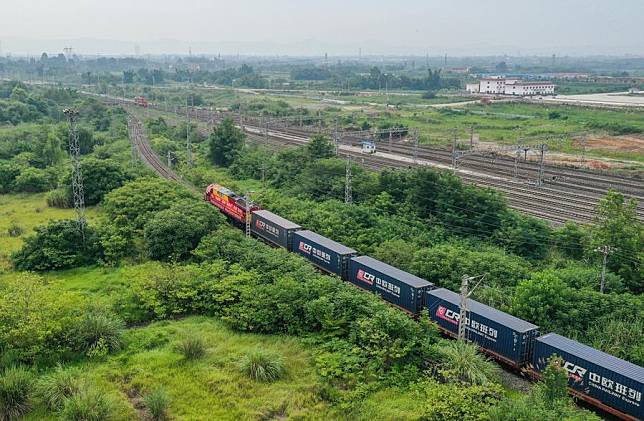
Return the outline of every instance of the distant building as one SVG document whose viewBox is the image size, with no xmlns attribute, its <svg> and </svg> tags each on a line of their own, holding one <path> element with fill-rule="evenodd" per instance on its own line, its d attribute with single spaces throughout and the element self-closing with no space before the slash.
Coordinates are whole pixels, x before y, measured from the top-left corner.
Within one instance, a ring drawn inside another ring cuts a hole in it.
<svg viewBox="0 0 644 421">
<path fill-rule="evenodd" d="M 470 83 L 466 84 L 466 88 L 467 92 L 474 93 L 507 95 L 522 96 L 547 95 L 553 95 L 555 92 L 555 84 L 549 81 L 526 81 L 518 79 L 509 79 L 498 77 L 483 78 L 477 83 Z"/>
</svg>

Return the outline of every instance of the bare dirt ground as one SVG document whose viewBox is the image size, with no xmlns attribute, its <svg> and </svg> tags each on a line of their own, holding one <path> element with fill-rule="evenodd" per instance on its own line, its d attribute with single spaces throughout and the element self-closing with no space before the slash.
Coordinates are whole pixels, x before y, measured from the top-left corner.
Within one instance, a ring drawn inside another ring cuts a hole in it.
<svg viewBox="0 0 644 421">
<path fill-rule="evenodd" d="M 583 159 L 581 153 L 574 153 L 576 154 L 549 151 L 546 155 L 546 161 L 547 163 L 599 170 L 606 170 L 623 168 L 635 165 L 641 165 L 641 162 L 635 160 L 591 157 L 587 156 Z M 637 155 L 644 155 L 644 136 L 639 136 L 626 135 L 624 136 L 597 136 L 586 139 L 586 151 L 596 150 L 611 151 L 632 154 L 634 158 Z M 477 145 L 482 149 L 492 149 L 500 145 L 493 142 L 481 142 Z M 538 154 L 531 151 L 527 156 L 527 160 L 539 160 Z M 581 139 L 573 141 L 573 145 L 581 150 L 583 146 Z M 506 151 L 505 155 L 515 157 L 514 151 Z"/>
</svg>

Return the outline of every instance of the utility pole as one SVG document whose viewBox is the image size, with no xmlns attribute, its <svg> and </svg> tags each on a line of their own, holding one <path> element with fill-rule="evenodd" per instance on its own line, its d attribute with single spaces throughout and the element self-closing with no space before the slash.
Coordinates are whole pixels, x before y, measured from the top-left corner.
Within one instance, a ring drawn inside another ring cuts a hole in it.
<svg viewBox="0 0 644 421">
<path fill-rule="evenodd" d="M 456 129 L 453 130 L 452 151 L 452 167 L 455 171 L 456 170 L 458 165 L 457 152 L 456 147 L 457 149 L 457 134 Z"/>
<path fill-rule="evenodd" d="M 190 115 L 190 108 L 188 102 L 188 97 L 186 100 L 186 118 L 187 122 L 186 127 L 186 153 L 187 163 L 190 168 L 193 164 L 192 159 L 191 142 L 190 137 L 190 128 L 191 124 Z"/>
<path fill-rule="evenodd" d="M 338 123 L 338 119 L 336 116 L 334 126 L 334 138 L 335 154 L 337 157 L 339 150 L 339 140 Z"/>
<path fill-rule="evenodd" d="M 79 138 L 77 128 L 78 111 L 68 108 L 63 111 L 67 117 L 69 125 L 69 150 L 72 163 L 72 187 L 74 206 L 77 216 L 77 226 L 83 242 L 85 241 L 85 233 L 86 219 L 85 214 L 84 191 L 80 160 L 80 151 Z"/>
<path fill-rule="evenodd" d="M 468 307 L 467 303 L 468 299 L 472 293 L 484 279 L 485 275 L 471 277 L 467 275 L 463 275 L 462 280 L 460 292 L 459 317 L 458 334 L 458 340 L 466 340 L 466 329 L 469 322 L 467 317 L 468 311 Z M 469 289 L 469 282 L 474 280 L 480 278 L 479 282 L 471 289 Z"/>
<path fill-rule="evenodd" d="M 545 157 L 545 153 L 547 149 L 547 145 L 545 144 L 541 144 L 540 147 L 540 155 L 539 170 L 538 175 L 537 186 L 541 186 L 543 183 L 544 173 Z"/>
<path fill-rule="evenodd" d="M 521 149 L 522 149 L 521 145 L 517 145 L 516 152 L 514 170 L 514 180 L 516 181 L 518 180 L 519 168 L 519 162 L 521 154 Z"/>
<path fill-rule="evenodd" d="M 608 255 L 613 253 L 617 249 L 608 245 L 604 245 L 599 247 L 594 250 L 603 255 L 603 263 L 602 268 L 600 288 L 600 292 L 602 293 L 604 292 L 606 271 L 607 259 Z"/>
<path fill-rule="evenodd" d="M 345 174 L 345 203 L 348 204 L 352 203 L 352 177 L 351 168 L 352 164 L 351 159 L 351 155 L 347 155 L 346 169 Z"/>
<path fill-rule="evenodd" d="M 266 164 L 263 162 L 261 166 L 261 178 L 262 184 L 265 184 L 266 172 L 266 168 L 267 170 Z"/>
<path fill-rule="evenodd" d="M 419 139 L 419 130 L 417 129 L 415 129 L 415 133 L 414 137 L 415 137 L 414 141 L 413 160 L 414 164 L 418 163 L 417 162 L 418 157 Z"/>
<path fill-rule="evenodd" d="M 470 149 L 473 149 L 474 137 L 474 126 L 472 125 L 470 129 Z"/>
</svg>

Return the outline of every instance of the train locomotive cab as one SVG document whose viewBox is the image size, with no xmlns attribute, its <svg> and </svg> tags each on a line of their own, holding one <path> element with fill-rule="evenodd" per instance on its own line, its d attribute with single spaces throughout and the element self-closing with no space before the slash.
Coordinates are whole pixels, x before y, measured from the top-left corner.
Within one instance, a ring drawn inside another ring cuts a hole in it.
<svg viewBox="0 0 644 421">
<path fill-rule="evenodd" d="M 207 187 L 204 197 L 205 200 L 217 207 L 220 211 L 233 220 L 236 224 L 244 224 L 246 221 L 246 212 L 247 204 L 245 198 L 226 188 L 217 184 L 212 184 Z M 251 202 L 248 205 L 249 214 L 261 208 Z"/>
</svg>

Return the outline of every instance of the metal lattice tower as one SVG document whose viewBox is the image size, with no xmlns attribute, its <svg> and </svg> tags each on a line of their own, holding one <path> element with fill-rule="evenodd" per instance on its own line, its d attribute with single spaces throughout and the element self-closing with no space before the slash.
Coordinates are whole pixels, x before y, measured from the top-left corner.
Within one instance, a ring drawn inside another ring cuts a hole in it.
<svg viewBox="0 0 644 421">
<path fill-rule="evenodd" d="M 85 233 L 86 219 L 85 214 L 84 191 L 80 160 L 80 152 L 79 137 L 77 127 L 78 110 L 70 109 L 65 109 L 63 112 L 67 117 L 69 125 L 69 149 L 72 166 L 72 187 L 74 207 L 77 215 L 77 222 L 79 231 L 83 240 L 85 240 Z"/>
<path fill-rule="evenodd" d="M 186 117 L 187 121 L 186 128 L 186 158 L 188 166 L 192 167 L 193 163 L 192 159 L 192 155 L 190 133 L 191 120 L 190 119 L 190 108 L 187 99 L 186 102 Z"/>
<path fill-rule="evenodd" d="M 346 171 L 345 184 L 345 203 L 349 204 L 352 203 L 352 175 L 351 168 L 352 166 L 351 155 L 347 155 Z"/>
<path fill-rule="evenodd" d="M 539 170 L 537 184 L 537 186 L 543 186 L 544 172 L 545 158 L 545 154 L 547 150 L 548 149 L 546 144 L 541 144 L 540 147 L 540 153 Z"/>
</svg>

